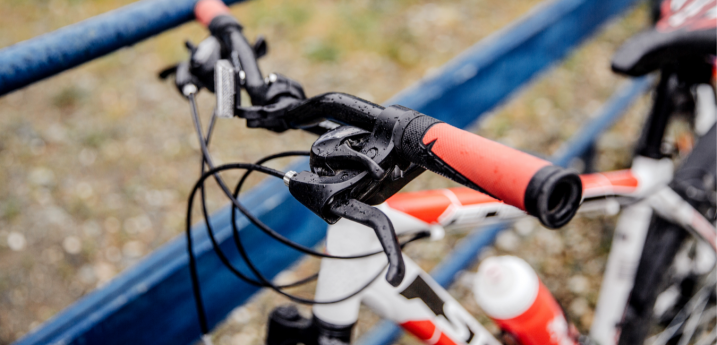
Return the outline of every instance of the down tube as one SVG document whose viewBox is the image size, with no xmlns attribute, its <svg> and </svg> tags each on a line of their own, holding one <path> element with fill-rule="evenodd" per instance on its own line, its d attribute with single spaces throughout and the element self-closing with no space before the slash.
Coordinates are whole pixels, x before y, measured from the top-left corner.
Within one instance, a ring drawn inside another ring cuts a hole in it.
<svg viewBox="0 0 717 345">
<path fill-rule="evenodd" d="M 408 257 L 404 256 L 406 267 L 406 275 L 403 283 L 397 288 L 392 287 L 383 279 L 378 280 L 364 293 L 363 302 L 380 316 L 402 326 L 406 331 L 412 334 L 427 344 L 436 345 L 451 345 L 458 344 L 481 345 L 501 345 L 498 341 L 484 328 L 444 289 L 429 275 Z"/>
</svg>

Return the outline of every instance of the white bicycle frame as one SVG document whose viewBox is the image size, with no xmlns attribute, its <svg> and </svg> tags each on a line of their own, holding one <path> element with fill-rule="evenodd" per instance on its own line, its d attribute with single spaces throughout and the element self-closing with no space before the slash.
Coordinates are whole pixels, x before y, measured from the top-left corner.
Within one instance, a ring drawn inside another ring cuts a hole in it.
<svg viewBox="0 0 717 345">
<path fill-rule="evenodd" d="M 357 321 L 360 303 L 364 303 L 380 316 L 399 324 L 428 344 L 467 344 L 496 345 L 501 344 L 484 328 L 469 313 L 423 270 L 409 258 L 404 255 L 406 274 L 402 283 L 396 288 L 387 283 L 384 277 L 387 261 L 384 255 L 376 255 L 355 260 L 322 259 L 316 291 L 316 300 L 327 300 L 339 298 L 357 290 L 378 275 L 371 285 L 356 296 L 342 302 L 328 305 L 315 305 L 313 309 L 314 315 L 324 321 L 339 325 L 351 325 Z M 326 243 L 327 253 L 345 255 L 358 254 L 382 249 L 372 229 L 346 220 L 342 220 L 329 227 Z M 380 207 L 393 222 L 397 235 L 404 235 L 426 231 L 430 225 L 411 216 L 392 209 L 385 204 Z"/>
<path fill-rule="evenodd" d="M 584 203 L 579 212 L 593 212 L 597 210 L 613 214 L 620 209 L 620 200 L 640 200 L 625 208 L 619 220 L 606 268 L 591 334 L 601 344 L 614 344 L 618 325 L 622 317 L 633 282 L 651 216 L 653 211 L 683 226 L 714 245 L 715 227 L 666 185 L 672 179 L 673 166 L 670 160 L 654 160 L 638 156 L 631 170 L 600 174 L 583 175 L 584 187 Z M 354 260 L 322 259 L 316 291 L 316 300 L 330 300 L 348 295 L 376 278 L 365 290 L 353 297 L 340 303 L 313 306 L 314 315 L 324 321 L 337 325 L 351 325 L 357 321 L 360 304 L 363 303 L 383 318 L 389 319 L 428 344 L 500 344 L 486 329 L 422 269 L 405 255 L 406 275 L 402 284 L 395 289 L 383 279 L 387 262 L 383 254 Z M 401 203 L 389 201 L 378 207 L 391 219 L 398 236 L 430 231 L 432 238 L 441 238 L 445 227 L 451 228 L 458 225 L 476 227 L 492 220 L 515 220 L 528 216 L 518 209 L 482 194 L 465 188 L 424 191 L 447 200 L 438 211 L 428 215 L 402 210 Z M 334 255 L 352 255 L 379 250 L 381 246 L 370 228 L 346 220 L 342 220 L 328 228 L 326 251 Z M 404 199 L 409 201 L 411 196 L 407 192 Z"/>
<path fill-rule="evenodd" d="M 715 226 L 706 219 L 667 185 L 672 179 L 675 167 L 669 159 L 658 160 L 637 156 L 633 161 L 631 171 L 638 180 L 637 188 L 630 193 L 633 197 L 645 199 L 637 203 L 624 208 L 618 220 L 613 239 L 590 332 L 590 337 L 600 345 L 612 345 L 617 344 L 620 330 L 619 325 L 622 320 L 641 257 L 649 226 L 654 212 L 663 218 L 679 225 L 707 243 L 714 250 L 710 251 L 703 246 L 696 247 L 704 252 L 702 257 L 710 258 L 712 267 L 715 261 L 714 252 L 717 248 L 717 239 L 715 235 Z M 696 102 L 695 121 L 695 134 L 702 136 L 713 126 L 717 117 L 716 113 L 714 91 L 710 85 L 698 85 L 695 89 Z"/>
<path fill-rule="evenodd" d="M 580 213 L 600 211 L 614 215 L 623 208 L 614 235 L 611 250 L 607 261 L 590 335 L 600 345 L 616 345 L 619 329 L 633 284 L 653 212 L 681 226 L 710 246 L 699 246 L 713 267 L 717 259 L 717 232 L 712 224 L 667 185 L 673 178 L 674 166 L 670 159 L 659 160 L 636 156 L 630 170 L 583 175 L 583 202 Z M 316 291 L 316 300 L 330 300 L 348 295 L 375 279 L 367 288 L 355 296 L 340 303 L 313 306 L 314 315 L 324 321 L 337 325 L 351 325 L 357 321 L 360 304 L 363 303 L 383 318 L 389 319 L 428 344 L 500 344 L 484 327 L 424 271 L 405 255 L 406 275 L 403 283 L 394 288 L 383 279 L 387 262 L 383 255 L 375 255 L 357 260 L 322 259 Z M 378 207 L 392 220 L 397 235 L 408 235 L 429 230 L 433 239 L 442 238 L 446 227 L 477 227 L 493 220 L 515 220 L 527 216 L 524 212 L 481 193 L 464 188 L 456 188 L 399 194 Z M 352 255 L 380 250 L 381 246 L 370 228 L 346 220 L 342 220 L 328 228 L 326 247 L 328 253 L 336 255 Z M 715 100 L 710 86 L 698 86 L 697 93 L 696 131 L 698 135 L 704 134 L 715 122 Z"/>
</svg>

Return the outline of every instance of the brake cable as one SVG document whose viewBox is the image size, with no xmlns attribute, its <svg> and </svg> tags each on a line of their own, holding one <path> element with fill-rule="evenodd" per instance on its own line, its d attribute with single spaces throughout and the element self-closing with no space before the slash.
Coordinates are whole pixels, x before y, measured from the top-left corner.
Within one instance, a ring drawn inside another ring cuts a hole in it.
<svg viewBox="0 0 717 345">
<path fill-rule="evenodd" d="M 216 120 L 216 114 L 212 115 L 206 138 L 202 135 L 201 126 L 193 93 L 188 96 L 192 108 L 192 113 L 202 149 L 202 176 L 193 189 L 188 203 L 187 218 L 187 241 L 190 263 L 190 270 L 195 300 L 200 318 L 200 325 L 204 334 L 209 332 L 202 300 L 195 258 L 192 248 L 191 231 L 191 211 L 193 207 L 193 200 L 196 195 L 197 190 L 201 190 L 202 204 L 202 209 L 209 236 L 215 251 L 224 265 L 239 278 L 252 285 L 268 287 L 294 301 L 306 304 L 331 304 L 340 302 L 356 295 L 365 289 L 378 278 L 385 267 L 380 270 L 376 276 L 356 291 L 339 299 L 328 301 L 319 301 L 307 299 L 286 293 L 280 289 L 298 286 L 314 280 L 319 275 L 316 274 L 292 283 L 283 285 L 276 285 L 266 279 L 256 268 L 241 244 L 236 223 L 232 221 L 235 243 L 247 265 L 262 282 L 254 281 L 243 274 L 231 264 L 219 247 L 210 224 L 205 202 L 206 198 L 204 187 L 205 180 L 212 175 L 221 187 L 223 180 L 216 174 L 220 171 L 232 169 L 243 169 L 247 170 L 238 184 L 234 194 L 231 199 L 238 204 L 237 197 L 243 184 L 250 173 L 256 170 L 276 177 L 283 178 L 283 174 L 279 171 L 260 165 L 268 160 L 295 155 L 305 155 L 307 152 L 285 152 L 269 156 L 259 160 L 256 164 L 242 163 L 229 164 L 214 168 L 207 148 Z M 402 247 L 409 243 L 428 236 L 423 231 L 400 245 Z M 365 257 L 383 252 L 381 251 L 350 257 L 332 257 L 338 259 L 349 259 Z M 204 172 L 205 164 L 211 168 L 208 172 Z M 234 208 L 232 207 L 232 217 L 236 216 Z M 255 218 L 247 211 L 245 215 Z M 323 255 L 330 258 L 333 256 Z"/>
<path fill-rule="evenodd" d="M 230 191 L 221 177 L 216 174 L 214 177 L 221 189 L 234 206 L 256 226 L 265 233 L 276 240 L 284 244 L 305 254 L 323 258 L 342 259 L 355 259 L 362 258 L 384 252 L 383 251 L 347 256 L 337 256 L 319 252 L 290 240 L 274 230 L 265 224 L 248 211 Z M 200 123 L 194 93 L 188 96 L 190 102 L 195 128 L 198 134 L 202 153 L 206 158 L 206 163 L 211 168 L 215 167 L 212 161 L 202 134 L 201 124 Z M 248 171 L 254 170 L 247 167 Z"/>
<path fill-rule="evenodd" d="M 212 227 L 209 221 L 209 215 L 206 206 L 204 191 L 203 186 L 199 188 L 202 192 L 201 199 L 202 211 L 207 231 L 213 246 L 214 251 L 215 251 L 224 265 L 240 279 L 254 286 L 264 287 L 265 284 L 250 278 L 241 272 L 230 263 L 216 241 Z M 295 282 L 277 286 L 280 288 L 288 288 L 298 286 L 315 280 L 318 276 L 318 274 L 314 274 Z M 285 152 L 272 156 L 276 158 L 296 155 L 295 152 Z M 266 158 L 254 163 L 258 165 L 262 163 L 259 162 L 266 160 Z M 236 219 L 233 213 L 231 219 Z M 232 220 L 232 224 L 237 225 Z M 204 168 L 202 172 L 204 174 Z"/>
<path fill-rule="evenodd" d="M 279 178 L 283 178 L 281 172 L 267 167 L 250 163 L 229 163 L 211 169 L 203 174 L 195 184 L 189 197 L 188 202 L 186 221 L 186 232 L 188 243 L 188 250 L 190 250 L 190 270 L 192 273 L 194 286 L 196 280 L 195 292 L 195 296 L 201 301 L 195 260 L 192 252 L 191 229 L 193 201 L 196 196 L 197 192 L 208 178 L 221 171 L 237 169 L 252 169 Z M 240 253 L 253 273 L 268 287 L 294 301 L 306 304 L 331 304 L 343 301 L 356 295 L 362 291 L 378 278 L 385 268 L 382 268 L 374 278 L 359 289 L 351 294 L 339 299 L 328 301 L 319 301 L 306 299 L 289 294 L 281 290 L 281 288 L 269 281 L 261 274 L 248 257 L 244 248 L 239 240 Z M 202 305 L 202 302 L 197 302 L 198 307 Z"/>
<path fill-rule="evenodd" d="M 206 229 L 214 250 L 226 268 L 227 267 L 237 277 L 251 285 L 262 287 L 265 285 L 246 276 L 231 264 L 217 243 L 211 224 L 208 220 L 209 218 L 206 206 L 206 195 L 204 185 L 200 186 L 202 212 L 204 217 Z M 318 277 L 318 273 L 289 284 L 281 285 L 278 287 L 283 288 L 288 288 L 304 284 L 314 280 Z M 202 139 L 208 145 L 217 116 L 213 113 L 206 137 Z M 201 173 L 205 173 L 206 159 L 202 155 L 202 166 Z M 282 154 L 272 156 L 282 157 Z M 296 152 L 289 152 L 290 155 Z M 260 162 L 254 164 L 261 164 L 261 159 Z"/>
</svg>

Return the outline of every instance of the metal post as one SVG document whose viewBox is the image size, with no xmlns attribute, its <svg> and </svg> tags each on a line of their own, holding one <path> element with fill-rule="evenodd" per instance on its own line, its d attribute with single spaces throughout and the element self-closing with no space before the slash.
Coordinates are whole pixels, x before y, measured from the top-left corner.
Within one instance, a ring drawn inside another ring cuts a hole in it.
<svg viewBox="0 0 717 345">
<path fill-rule="evenodd" d="M 194 19 L 193 9 L 197 0 L 143 0 L 37 37 L 0 49 L 0 96 L 112 52 L 124 47 L 132 45 L 150 37 Z M 222 0 L 228 4 L 236 3 L 244 0 Z"/>
</svg>

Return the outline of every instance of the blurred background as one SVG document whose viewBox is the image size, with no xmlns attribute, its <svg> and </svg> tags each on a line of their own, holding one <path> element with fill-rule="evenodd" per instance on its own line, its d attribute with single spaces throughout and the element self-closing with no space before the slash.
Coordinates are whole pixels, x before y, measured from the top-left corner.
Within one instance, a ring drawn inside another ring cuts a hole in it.
<svg viewBox="0 0 717 345">
<path fill-rule="evenodd" d="M 157 73 L 165 67 L 188 58 L 183 40 L 200 41 L 208 35 L 197 23 L 191 23 L 0 98 L 0 236 L 0 344 L 11 343 L 183 231 L 187 195 L 198 175 L 200 155 L 187 104 L 171 83 L 158 80 Z M 308 96 L 330 91 L 346 92 L 379 103 L 430 74 L 463 50 L 529 12 L 539 0 L 465 0 L 443 1 L 369 0 L 353 1 L 258 0 L 232 6 L 233 14 L 244 24 L 247 37 L 266 36 L 270 52 L 260 63 L 263 73 L 279 72 L 301 82 Z M 552 70 L 544 74 L 473 128 L 476 133 L 512 146 L 548 156 L 594 114 L 624 80 L 609 71 L 610 56 L 625 39 L 648 25 L 647 8 L 639 7 L 612 22 Z M 528 260 L 564 307 L 573 321 L 583 333 L 589 329 L 616 218 L 598 216 L 579 218 L 556 232 L 542 228 L 537 221 L 526 220 L 499 235 L 495 246 L 483 251 L 482 256 L 510 253 Z M 130 0 L 4 0 L 0 2 L 0 47 L 4 47 L 128 4 Z M 247 162 L 283 150 L 308 149 L 315 137 L 301 132 L 274 133 L 247 129 L 240 119 L 219 121 L 211 149 L 218 162 Z M 267 291 L 236 311 L 213 333 L 217 344 L 262 344 L 269 310 L 287 300 Z M 629 164 L 631 149 L 647 110 L 647 95 L 598 142 L 598 170 L 622 168 Z M 427 271 L 437 264 L 466 231 L 448 234 L 442 241 L 413 243 L 406 251 Z M 473 268 L 462 275 L 449 291 L 472 313 L 494 331 L 469 294 Z M 405 188 L 409 190 L 454 186 L 449 181 L 428 172 Z M 317 270 L 318 260 L 306 259 L 276 279 L 288 281 Z M 364 310 L 354 335 L 364 333 L 378 318 Z M 211 113 L 213 98 L 204 91 L 199 99 L 205 122 Z M 210 192 L 209 208 L 216 210 L 226 204 L 215 189 Z M 311 284 L 296 291 L 308 296 L 313 288 Z M 416 343 L 404 336 L 400 344 Z"/>
</svg>

